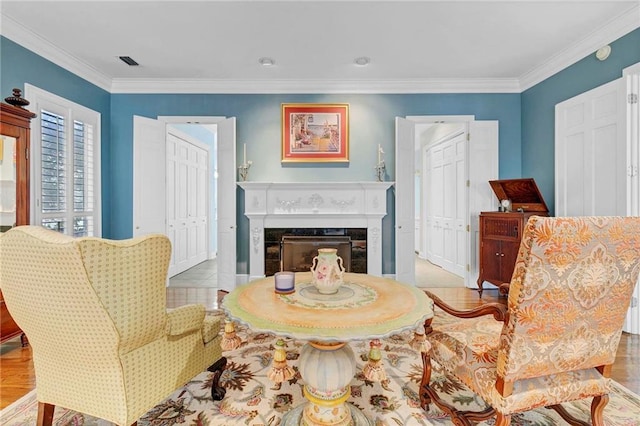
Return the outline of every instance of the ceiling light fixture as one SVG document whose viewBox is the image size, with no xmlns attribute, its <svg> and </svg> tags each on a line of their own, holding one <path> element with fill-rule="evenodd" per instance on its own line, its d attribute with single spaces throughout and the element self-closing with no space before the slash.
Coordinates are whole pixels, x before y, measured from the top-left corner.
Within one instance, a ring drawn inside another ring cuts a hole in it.
<svg viewBox="0 0 640 426">
<path fill-rule="evenodd" d="M 361 56 L 363 57 L 359 57 L 354 60 L 354 63 L 359 66 L 367 66 L 370 62 L 370 58 L 365 56 Z"/>
<path fill-rule="evenodd" d="M 135 61 L 135 60 L 128 56 L 119 56 L 119 59 L 123 61 L 125 63 L 130 66 L 138 66 L 139 64 L 139 63 Z"/>
<path fill-rule="evenodd" d="M 274 59 L 267 57 L 261 57 L 258 61 L 261 65 L 266 67 L 271 66 L 273 66 L 275 63 Z"/>
</svg>

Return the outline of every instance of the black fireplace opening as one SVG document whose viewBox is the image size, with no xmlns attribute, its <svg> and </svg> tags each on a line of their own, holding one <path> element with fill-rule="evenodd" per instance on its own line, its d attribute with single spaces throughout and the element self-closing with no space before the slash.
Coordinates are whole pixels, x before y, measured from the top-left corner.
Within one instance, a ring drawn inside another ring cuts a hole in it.
<svg viewBox="0 0 640 426">
<path fill-rule="evenodd" d="M 305 272 L 310 270 L 313 259 L 317 254 L 319 248 L 336 248 L 347 272 L 367 273 L 367 228 L 267 228 L 265 232 L 265 275 L 270 276 L 281 270 L 287 270 L 295 272 Z"/>
</svg>

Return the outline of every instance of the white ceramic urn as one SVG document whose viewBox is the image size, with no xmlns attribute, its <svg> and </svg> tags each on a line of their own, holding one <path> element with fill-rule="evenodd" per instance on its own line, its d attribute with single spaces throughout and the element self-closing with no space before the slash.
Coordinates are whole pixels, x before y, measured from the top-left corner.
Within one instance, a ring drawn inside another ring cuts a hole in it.
<svg viewBox="0 0 640 426">
<path fill-rule="evenodd" d="M 332 294 L 337 293 L 340 287 L 343 283 L 343 277 L 345 270 L 343 263 L 343 259 L 337 255 L 337 248 L 319 248 L 318 255 L 314 257 L 311 268 L 312 278 L 312 283 L 317 289 L 320 294 Z"/>
</svg>

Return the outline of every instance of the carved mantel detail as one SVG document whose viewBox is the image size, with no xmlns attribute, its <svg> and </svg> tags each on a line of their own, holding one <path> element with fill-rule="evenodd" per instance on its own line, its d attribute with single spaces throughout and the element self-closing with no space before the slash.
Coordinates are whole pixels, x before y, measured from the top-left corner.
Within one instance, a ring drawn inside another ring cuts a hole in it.
<svg viewBox="0 0 640 426">
<path fill-rule="evenodd" d="M 250 280 L 264 276 L 264 229 L 273 228 L 367 228 L 367 273 L 382 276 L 382 218 L 387 215 L 386 192 L 394 182 L 291 182 L 283 183 L 246 181 L 237 183 L 245 192 L 245 215 L 250 221 L 249 227 L 252 246 L 250 253 Z"/>
</svg>

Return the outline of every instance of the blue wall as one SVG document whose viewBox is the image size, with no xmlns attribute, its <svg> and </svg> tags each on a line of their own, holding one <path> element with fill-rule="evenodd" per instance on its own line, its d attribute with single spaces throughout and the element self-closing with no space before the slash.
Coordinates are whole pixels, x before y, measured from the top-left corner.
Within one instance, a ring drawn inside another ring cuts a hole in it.
<svg viewBox="0 0 640 426">
<path fill-rule="evenodd" d="M 621 77 L 623 69 L 640 61 L 640 28 L 611 43 L 612 52 L 607 60 L 601 62 L 595 58 L 595 54 L 590 55 L 522 93 L 522 175 L 535 179 L 552 214 L 555 210 L 554 172 L 555 108 L 556 104 L 584 92 Z"/>
<path fill-rule="evenodd" d="M 19 88 L 24 92 L 24 85 L 27 83 L 89 108 L 101 114 L 101 135 L 102 147 L 101 151 L 102 169 L 102 201 L 103 207 L 102 222 L 103 234 L 107 236 L 111 235 L 110 222 L 110 211 L 108 207 L 110 203 L 110 162 L 109 147 L 111 122 L 110 117 L 110 93 L 96 86 L 26 49 L 4 37 L 0 35 L 0 92 L 3 98 L 11 95 L 13 88 Z"/>
<path fill-rule="evenodd" d="M 249 178 L 254 181 L 373 181 L 375 177 L 373 169 L 377 159 L 377 145 L 381 143 L 387 161 L 390 180 L 395 175 L 394 160 L 395 117 L 411 115 L 475 115 L 477 120 L 498 120 L 500 124 L 500 174 L 504 177 L 520 177 L 520 94 L 430 94 L 384 95 L 216 95 L 201 94 L 167 95 L 113 94 L 112 99 L 112 159 L 117 168 L 113 170 L 111 184 L 114 189 L 111 206 L 112 238 L 130 238 L 132 226 L 132 156 L 133 114 L 153 118 L 165 115 L 226 116 L 237 118 L 237 161 L 242 161 L 242 146 L 246 142 L 248 159 L 253 161 Z M 281 164 L 281 104 L 296 102 L 329 103 L 348 103 L 350 107 L 350 162 L 346 164 Z M 393 198 L 388 198 L 388 215 L 383 221 L 383 273 L 393 273 L 395 268 L 393 239 Z M 238 203 L 238 257 L 239 273 L 248 272 L 243 270 L 249 259 L 249 238 L 248 221 Z M 238 192 L 239 203 L 242 194 Z"/>
</svg>

